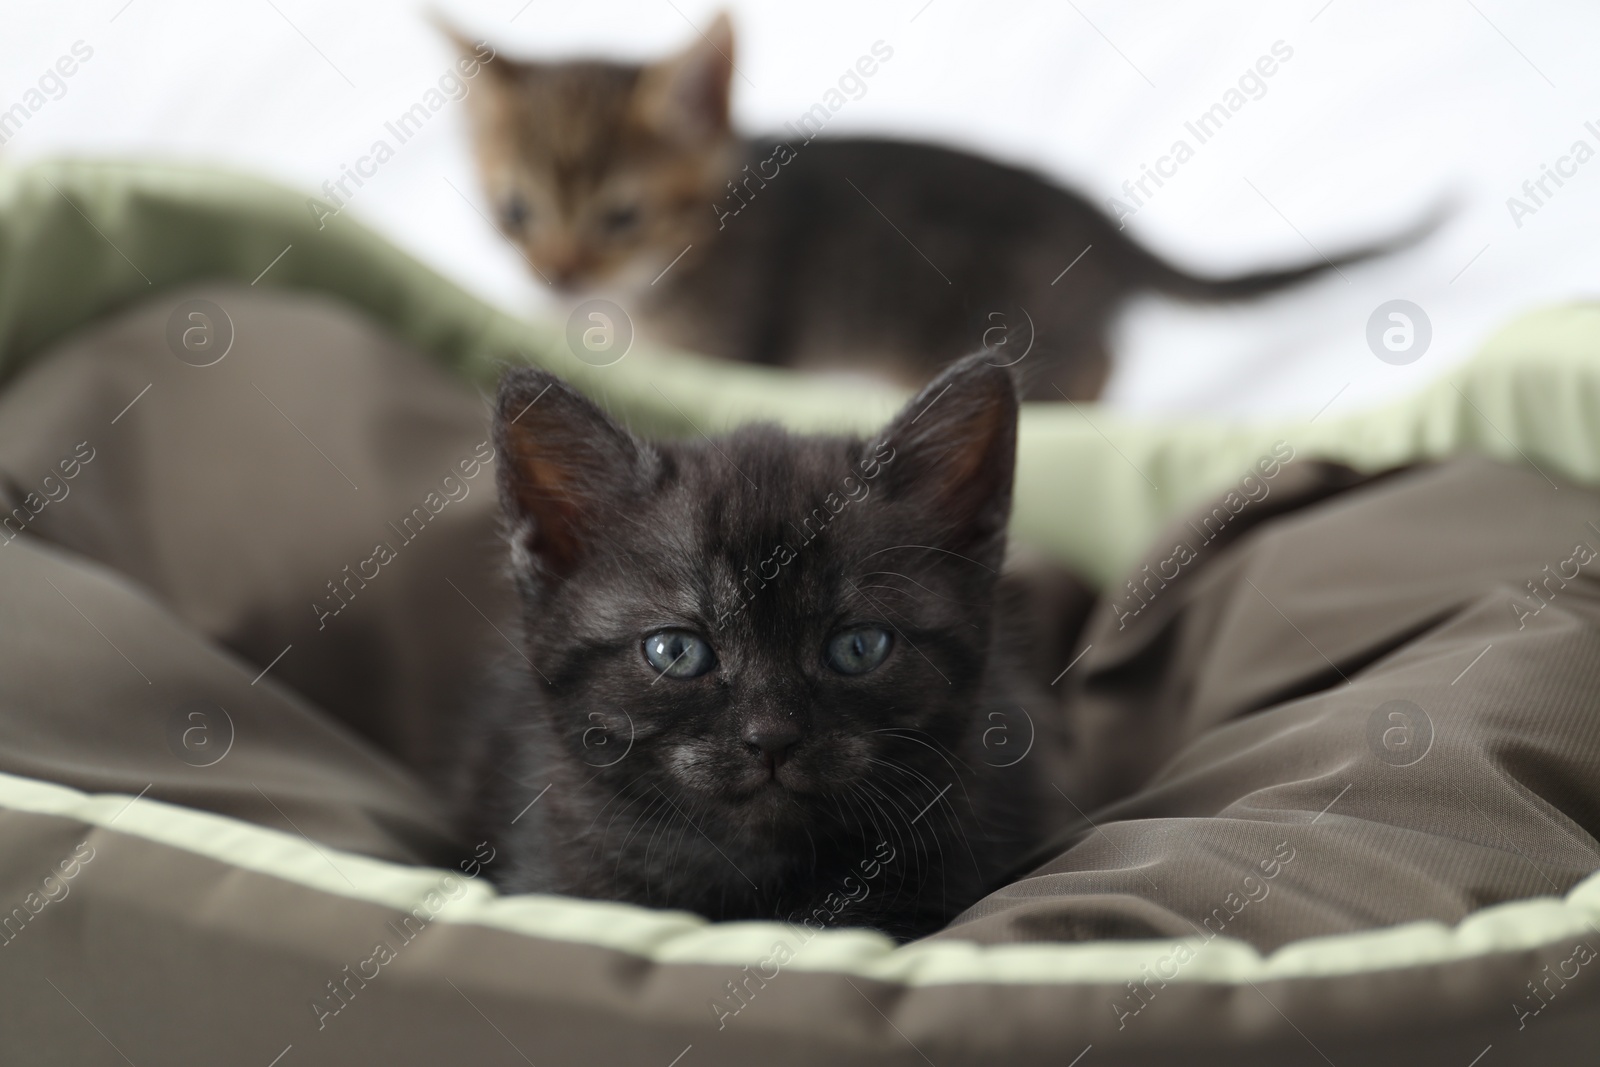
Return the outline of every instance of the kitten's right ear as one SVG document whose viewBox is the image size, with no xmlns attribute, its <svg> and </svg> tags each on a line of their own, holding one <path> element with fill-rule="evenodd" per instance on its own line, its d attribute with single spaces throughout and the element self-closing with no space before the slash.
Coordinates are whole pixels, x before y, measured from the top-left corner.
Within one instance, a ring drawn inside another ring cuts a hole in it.
<svg viewBox="0 0 1600 1067">
<path fill-rule="evenodd" d="M 612 420 L 591 401 L 551 373 L 531 368 L 514 368 L 501 377 L 494 426 L 497 450 L 497 482 L 515 559 L 557 579 L 570 573 L 622 511 L 647 491 L 656 456 L 653 451 Z"/>
<path fill-rule="evenodd" d="M 926 535 L 945 547 L 964 551 L 1002 544 L 1012 500 L 1019 409 L 1015 380 L 1008 370 L 990 361 L 986 350 L 955 361 L 915 396 L 866 450 L 876 463 L 863 471 L 883 469 L 883 485 L 890 498 L 912 499 L 920 505 L 929 523 Z"/>
<path fill-rule="evenodd" d="M 730 131 L 729 105 L 734 49 L 733 28 L 726 12 L 719 12 L 709 27 L 684 52 L 645 68 L 636 91 L 640 112 L 648 125 L 670 138 L 696 144 L 718 140 Z"/>
</svg>

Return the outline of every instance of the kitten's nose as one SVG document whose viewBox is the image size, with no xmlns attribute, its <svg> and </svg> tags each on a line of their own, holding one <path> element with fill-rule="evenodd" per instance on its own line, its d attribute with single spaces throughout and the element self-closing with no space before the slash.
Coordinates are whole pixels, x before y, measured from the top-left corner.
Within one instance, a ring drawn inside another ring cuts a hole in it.
<svg viewBox="0 0 1600 1067">
<path fill-rule="evenodd" d="M 775 775 L 777 770 L 791 755 L 794 747 L 801 737 L 801 732 L 797 726 L 790 722 L 763 721 L 746 725 L 741 736 L 751 750 L 764 761 L 770 773 Z"/>
<path fill-rule="evenodd" d="M 558 289 L 567 290 L 575 288 L 588 265 L 587 256 L 583 249 L 572 243 L 563 243 L 546 248 L 542 257 L 545 269 L 548 273 L 548 281 Z"/>
</svg>

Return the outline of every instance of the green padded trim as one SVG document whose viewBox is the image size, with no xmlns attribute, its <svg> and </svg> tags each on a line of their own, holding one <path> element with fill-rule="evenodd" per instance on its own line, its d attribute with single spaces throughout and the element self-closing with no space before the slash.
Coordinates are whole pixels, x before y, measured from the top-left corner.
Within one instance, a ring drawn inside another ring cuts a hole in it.
<svg viewBox="0 0 1600 1067">
<path fill-rule="evenodd" d="M 522 321 L 475 298 L 343 214 L 319 231 L 302 195 L 256 179 L 182 166 L 73 161 L 0 171 L 0 384 L 74 329 L 172 286 L 216 280 L 253 281 L 286 247 L 293 246 L 257 284 L 318 291 L 353 306 L 448 366 L 483 382 L 493 377 L 497 361 L 530 360 L 563 374 L 644 432 L 685 435 L 761 418 L 808 430 L 865 430 L 881 423 L 905 398 L 893 390 L 819 380 L 775 369 L 717 363 L 640 346 L 614 367 L 592 368 L 568 352 L 561 323 Z M 1316 421 L 1140 420 L 1087 405 L 1028 405 L 1024 411 L 1014 531 L 1102 583 L 1121 573 L 1174 517 L 1243 478 L 1281 440 L 1302 456 L 1326 457 L 1369 470 L 1468 450 L 1536 464 L 1552 478 L 1600 481 L 1600 309 L 1581 305 L 1540 311 L 1509 326 L 1467 364 L 1421 392 L 1385 407 Z"/>
<path fill-rule="evenodd" d="M 465 883 L 465 892 L 438 912 L 437 921 L 474 924 L 518 935 L 592 945 L 663 963 L 745 964 L 769 957 L 781 939 L 796 953 L 788 968 L 839 973 L 914 986 L 965 983 L 1048 984 L 1119 984 L 1140 979 L 1143 970 L 1182 942 L 1195 952 L 1174 981 L 1238 985 L 1285 979 L 1336 976 L 1445 963 L 1493 954 L 1524 951 L 1595 931 L 1600 915 L 1600 875 L 1584 879 L 1563 898 L 1542 897 L 1485 907 L 1453 927 L 1434 922 L 1416 922 L 1372 931 L 1293 942 L 1264 957 L 1246 943 L 1229 938 L 1000 945 L 939 941 L 898 947 L 885 936 L 862 930 L 827 930 L 804 937 L 797 928 L 774 922 L 711 923 L 689 914 L 572 898 L 532 895 L 501 897 L 479 879 Z M 76 820 L 117 833 L 180 849 L 330 895 L 409 910 L 449 872 L 399 865 L 313 844 L 294 835 L 146 798 L 86 794 L 50 783 L 0 773 L 0 808 Z"/>
</svg>

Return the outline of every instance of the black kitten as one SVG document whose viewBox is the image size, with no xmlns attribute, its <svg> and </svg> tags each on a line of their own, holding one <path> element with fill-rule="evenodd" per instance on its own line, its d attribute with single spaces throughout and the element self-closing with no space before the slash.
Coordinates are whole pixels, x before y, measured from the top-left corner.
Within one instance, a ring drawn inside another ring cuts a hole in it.
<svg viewBox="0 0 1600 1067">
<path fill-rule="evenodd" d="M 994 886 L 1038 838 L 1038 778 L 1032 761 L 995 758 L 982 741 L 1037 677 L 1018 670 L 996 604 L 1011 498 L 1018 405 L 1011 375 L 977 355 L 955 363 L 874 438 L 793 435 L 770 425 L 750 425 L 722 438 L 655 443 L 637 439 L 552 374 L 524 368 L 507 373 L 500 386 L 497 412 L 498 476 L 523 618 L 514 683 L 482 720 L 466 769 L 475 826 L 501 850 L 498 879 L 505 890 L 556 892 L 692 910 L 714 919 L 783 918 L 875 927 L 904 938 L 935 930 Z M 1049 698 L 1028 692 L 1037 720 Z"/>
</svg>

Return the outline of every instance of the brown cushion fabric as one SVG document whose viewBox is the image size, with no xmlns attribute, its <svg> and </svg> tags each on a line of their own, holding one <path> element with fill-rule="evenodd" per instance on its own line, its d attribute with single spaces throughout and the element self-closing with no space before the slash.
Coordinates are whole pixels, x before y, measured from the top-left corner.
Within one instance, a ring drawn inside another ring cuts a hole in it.
<svg viewBox="0 0 1600 1067">
<path fill-rule="evenodd" d="M 12 498 L 33 490 L 84 440 L 96 451 L 61 503 L 46 505 L 25 531 L 117 570 L 144 586 L 198 632 L 264 667 L 292 644 L 270 673 L 409 763 L 423 764 L 440 741 L 430 733 L 440 708 L 460 707 L 469 666 L 504 605 L 492 464 L 484 400 L 417 354 L 327 301 L 223 288 L 174 292 L 64 346 L 0 397 L 0 470 Z M 235 336 L 231 351 L 214 366 L 192 367 L 168 351 L 169 318 L 204 297 L 229 314 Z M 379 542 L 393 547 L 395 560 L 385 563 L 366 566 Z M 343 597 L 350 607 L 323 619 L 315 605 L 337 610 Z"/>
<path fill-rule="evenodd" d="M 366 323 L 317 298 L 224 289 L 171 293 L 70 341 L 0 396 L 0 491 L 26 514 L 0 537 L 0 771 L 205 809 L 402 864 L 435 861 L 450 850 L 438 802 L 422 787 L 487 656 L 502 648 L 491 471 L 462 472 L 485 438 L 481 399 Z M 1600 663 L 1594 566 L 1570 577 L 1575 544 L 1600 545 L 1596 496 L 1529 471 L 1469 460 L 1367 480 L 1317 463 L 1287 467 L 1264 500 L 1172 577 L 1146 587 L 1149 604 L 1120 626 L 1130 593 L 1118 585 L 1059 659 L 1091 649 L 1059 682 L 1061 722 L 1078 747 L 1036 756 L 1061 767 L 1062 829 L 1040 868 L 981 903 L 935 940 L 992 942 L 1147 937 L 1155 969 L 1179 937 L 1238 938 L 1259 946 L 1422 918 L 1452 921 L 1493 902 L 1562 891 L 1600 864 L 1600 729 L 1593 708 Z M 330 1020 L 315 1007 L 404 915 L 332 880 L 322 888 L 136 834 L 48 812 L 0 806 L 0 906 L 22 901 L 80 841 L 98 850 L 66 895 L 0 941 L 0 1061 L 34 1064 L 567 1062 L 668 1064 L 1106 1064 L 1451 1063 L 1565 1062 L 1588 1051 L 1600 1013 L 1600 983 L 1585 969 L 1529 1020 L 1529 982 L 1573 957 L 1572 939 L 1428 966 L 1259 982 L 1187 981 L 1156 985 L 1060 980 L 907 984 L 789 967 L 722 1026 L 715 1008 L 748 973 L 737 963 L 671 962 L 468 922 L 436 921 Z M 199 295 L 227 310 L 236 338 L 222 362 L 201 368 L 177 359 L 166 337 L 174 311 Z M 331 618 L 328 582 L 341 583 L 384 541 L 395 551 Z M 225 710 L 232 745 L 210 765 L 222 719 L 185 735 L 195 706 Z M 1149 554 L 1156 572 L 1185 532 L 1182 523 Z"/>
<path fill-rule="evenodd" d="M 1594 711 L 1600 666 L 1600 566 L 1568 562 L 1600 556 L 1600 501 L 1587 489 L 1554 485 L 1539 473 L 1476 459 L 1397 474 L 1259 527 L 1214 552 L 1208 547 L 1119 629 L 1133 594 L 1113 589 L 1082 637 L 1091 650 L 1066 678 L 1065 705 L 1106 774 L 1146 784 L 1067 833 L 1079 843 L 977 906 L 941 936 L 986 940 L 1227 934 L 1268 949 L 1293 939 L 1425 919 L 1453 921 L 1494 902 L 1563 892 L 1600 865 L 1600 714 Z M 1198 541 L 1187 521 L 1157 543 L 1148 562 L 1171 558 L 1175 541 Z"/>
<path fill-rule="evenodd" d="M 478 460 L 488 447 L 483 400 L 408 349 L 325 300 L 225 288 L 173 292 L 69 342 L 0 395 L 0 491 L 12 511 L 0 534 L 3 609 L 16 613 L 17 634 L 1 649 L 0 685 L 25 690 L 0 716 L 0 730 L 26 731 L 0 750 L 0 770 L 45 777 L 91 791 L 140 792 L 281 827 L 285 821 L 249 782 L 283 804 L 249 763 L 258 758 L 326 798 L 367 804 L 368 835 L 331 831 L 318 839 L 379 855 L 408 856 L 382 825 L 426 827 L 437 856 L 443 825 L 437 805 L 372 744 L 426 777 L 451 739 L 448 724 L 473 692 L 482 656 L 501 640 L 486 620 L 503 610 L 492 466 Z M 222 707 L 233 720 L 235 748 L 215 766 L 195 768 L 172 754 L 167 736 L 172 717 L 198 700 Z M 221 361 L 204 368 L 177 358 L 169 343 L 169 319 L 208 299 L 232 320 L 233 344 Z M 325 822 L 303 810 L 293 821 L 308 833 Z M 379 542 L 395 553 L 387 563 L 374 554 Z"/>
</svg>

